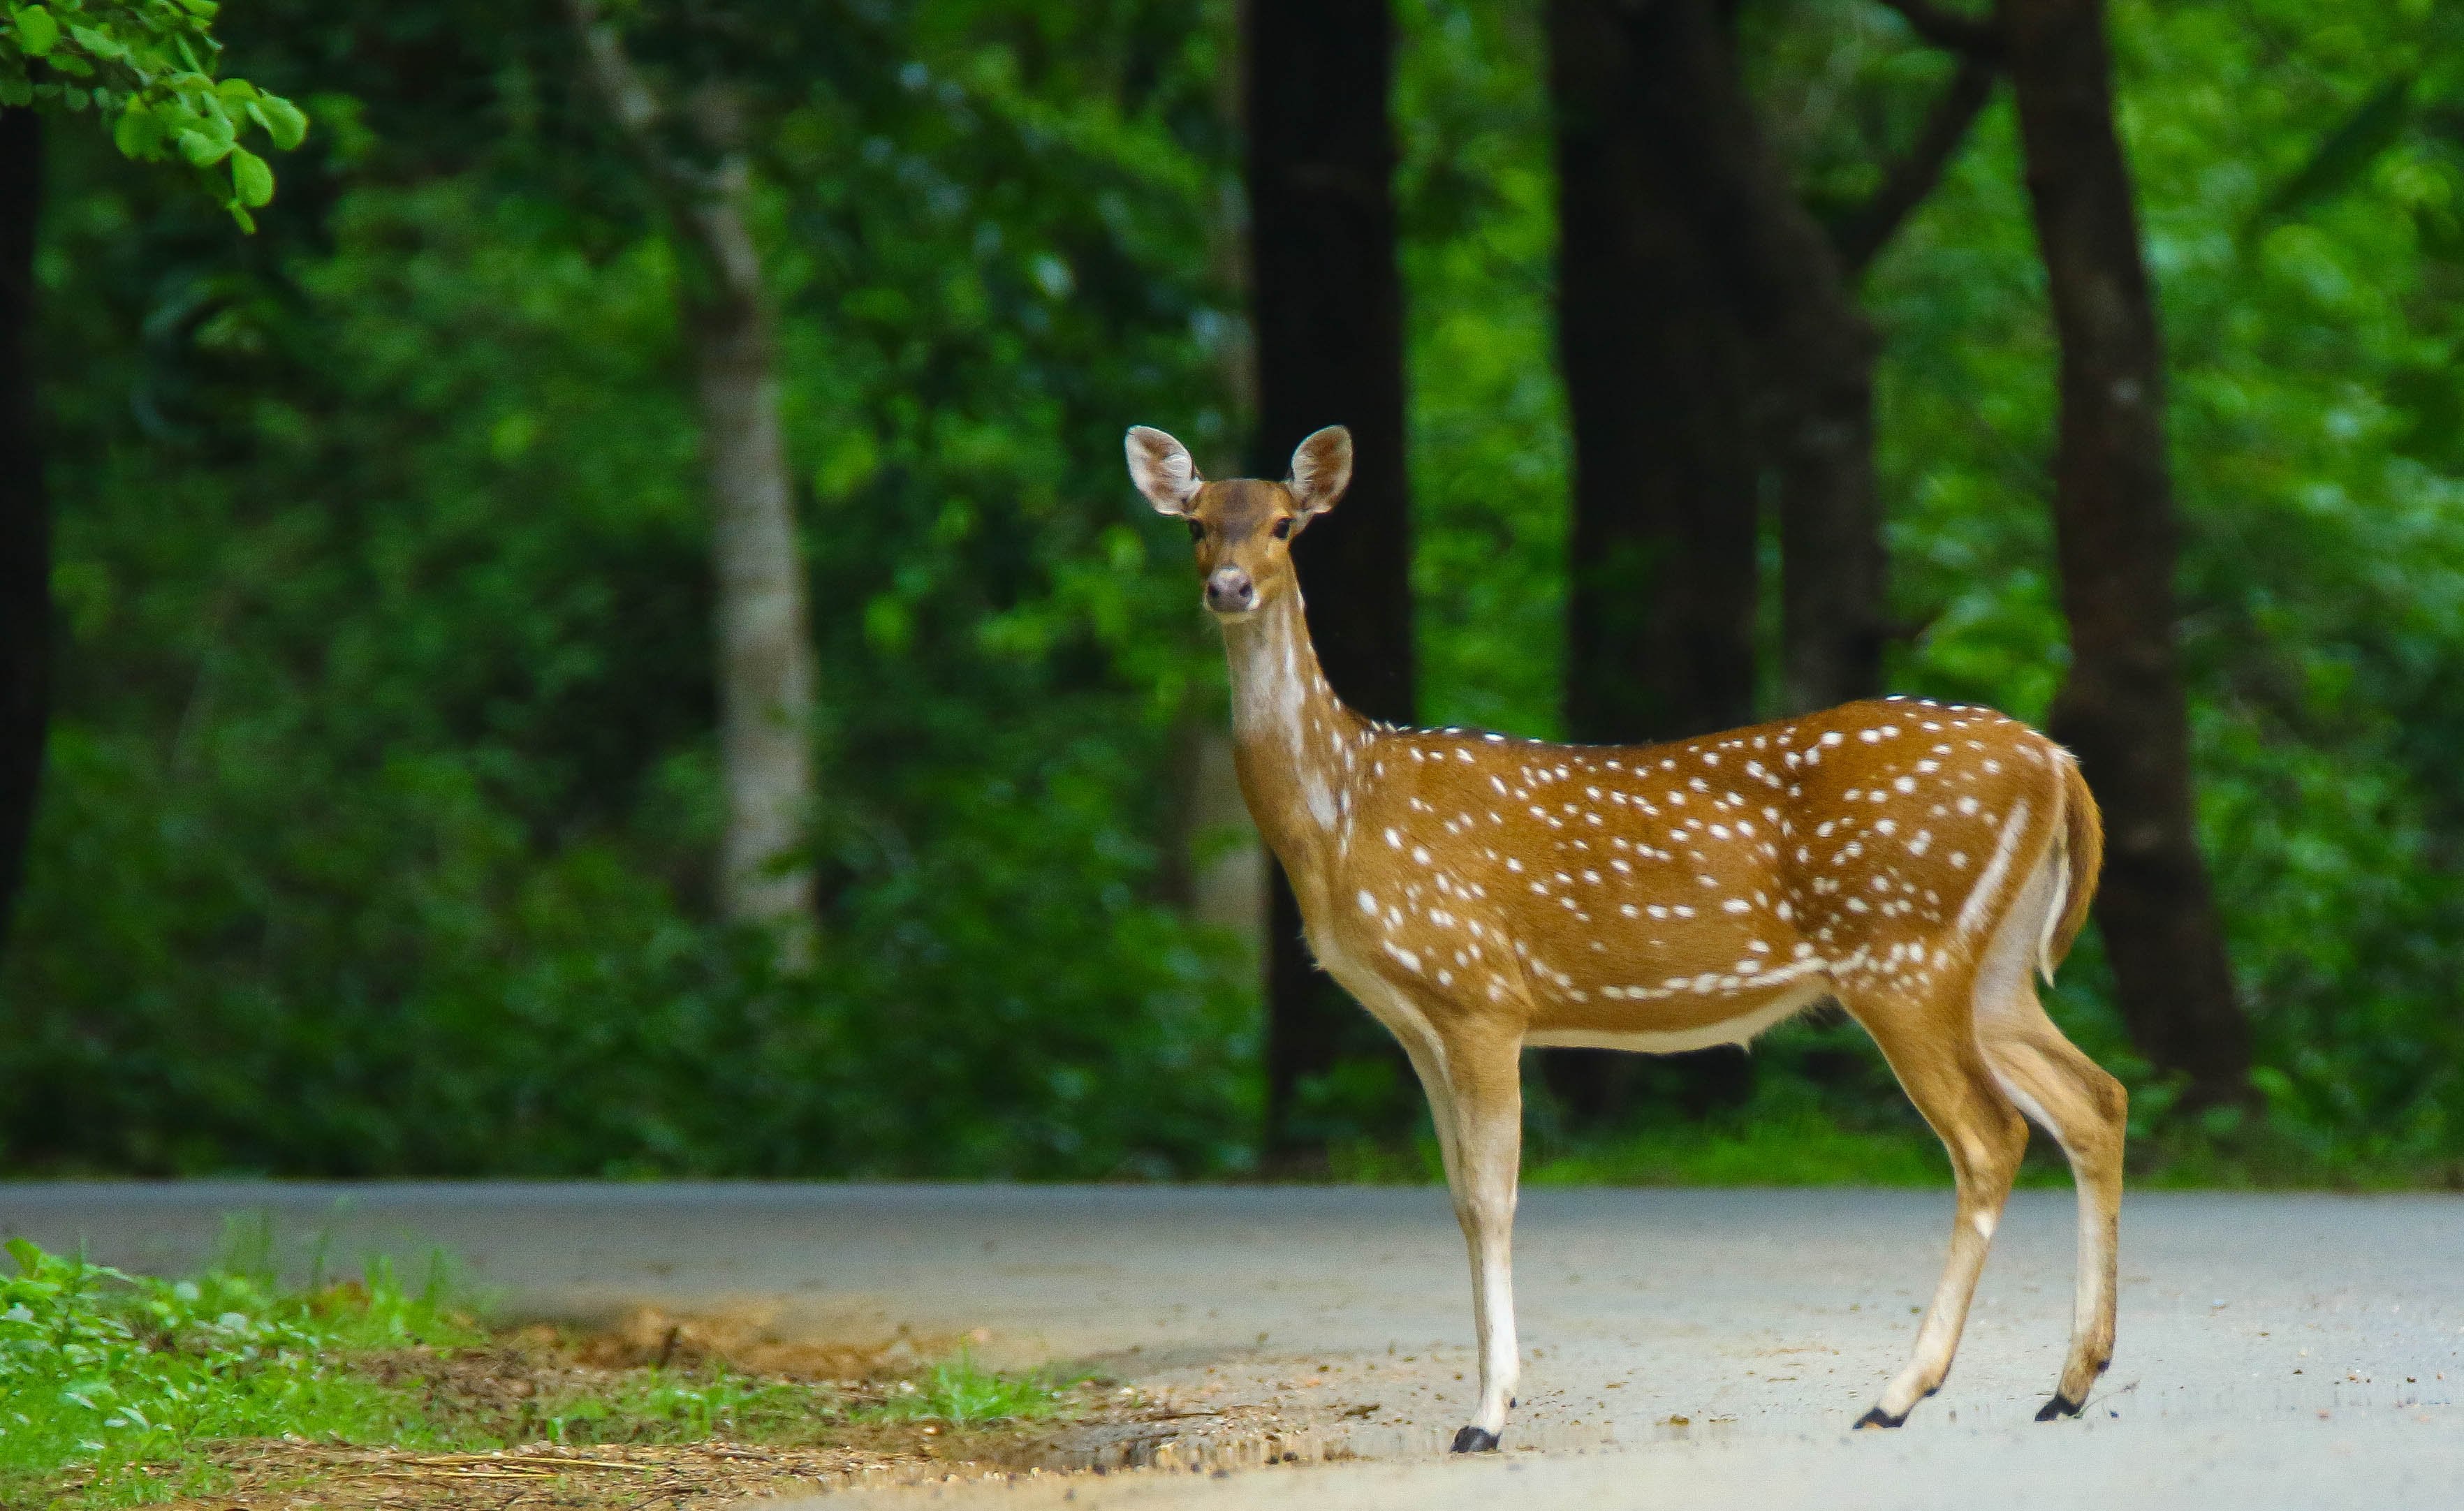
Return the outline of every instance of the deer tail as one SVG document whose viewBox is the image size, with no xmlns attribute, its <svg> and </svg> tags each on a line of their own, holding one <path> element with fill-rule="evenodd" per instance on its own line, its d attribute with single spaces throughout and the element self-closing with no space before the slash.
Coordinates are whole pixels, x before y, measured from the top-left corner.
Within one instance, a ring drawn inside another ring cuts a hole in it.
<svg viewBox="0 0 2464 1511">
<path fill-rule="evenodd" d="M 2039 968 L 2046 982 L 2051 985 L 2056 968 L 2064 959 L 2086 922 L 2099 881 L 2103 858 L 2103 834 L 2099 808 L 2076 760 L 2067 751 L 2057 751 L 2057 761 L 2061 782 L 2059 808 L 2062 826 L 2056 840 L 2059 896 L 2048 913 L 2046 931 L 2040 948 Z"/>
</svg>

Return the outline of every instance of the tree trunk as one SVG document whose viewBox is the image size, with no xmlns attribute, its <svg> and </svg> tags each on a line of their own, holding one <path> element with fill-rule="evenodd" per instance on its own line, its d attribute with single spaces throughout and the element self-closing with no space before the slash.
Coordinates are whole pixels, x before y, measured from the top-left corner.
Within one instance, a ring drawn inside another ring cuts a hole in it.
<svg viewBox="0 0 2464 1511">
<path fill-rule="evenodd" d="M 1240 789 L 1230 733 L 1221 722 L 1192 715 L 1176 731 L 1174 821 L 1161 875 L 1163 894 L 1196 922 L 1232 933 L 1257 962 L 1265 936 L 1267 901 L 1265 853 Z"/>
<path fill-rule="evenodd" d="M 48 722 L 51 631 L 49 514 L 36 430 L 35 377 L 33 364 L 33 257 L 41 182 L 42 151 L 40 120 L 30 108 L 0 108 L 0 937 L 4 937 L 23 872 L 38 796 Z"/>
<path fill-rule="evenodd" d="M 1906 153 L 1887 167 L 1881 184 L 1831 238 L 1823 233 L 1769 151 L 1749 142 L 1749 182 L 1767 231 L 1768 255 L 1753 260 L 1779 314 L 1765 331 L 1766 364 L 1781 391 L 1777 407 L 1783 585 L 1783 690 L 1788 712 L 1808 712 L 1880 694 L 1888 634 L 1886 556 L 1881 504 L 1875 488 L 1872 375 L 1878 343 L 1853 294 L 1853 283 L 1938 184 L 1989 99 L 1998 74 L 1998 58 L 1986 47 L 1967 53 Z"/>
<path fill-rule="evenodd" d="M 1697 77 L 1705 131 L 1688 175 L 1752 351 L 1760 397 L 1761 442 L 1775 495 L 1781 546 L 1781 683 L 1785 712 L 1811 712 L 1881 692 L 1886 560 L 1874 473 L 1873 368 L 1879 342 L 1853 294 L 1838 251 L 1799 197 L 1787 165 L 1769 145 L 1727 38 L 1698 8 L 1693 42 L 1683 55 Z"/>
<path fill-rule="evenodd" d="M 782 930 L 782 959 L 792 966 L 808 960 L 815 917 L 813 869 L 804 855 L 815 793 L 811 756 L 814 659 L 792 494 L 779 416 L 779 383 L 759 254 L 747 223 L 749 182 L 742 161 L 730 157 L 688 217 L 711 274 L 707 290 L 687 293 L 684 316 L 694 358 L 712 503 L 721 745 L 728 815 L 721 858 L 722 907 L 731 919 Z"/>
<path fill-rule="evenodd" d="M 2017 104 L 2025 167 L 2060 349 L 2060 414 L 2055 474 L 2055 524 L 2074 661 L 2053 716 L 2054 733 L 2075 751 L 2104 813 L 2107 840 L 2105 877 L 2096 905 L 2125 1023 L 2153 1065 L 2185 1076 L 2192 1104 L 2242 1101 L 2249 1093 L 2251 1033 L 2239 1008 L 2194 826 L 2187 702 L 2177 655 L 2174 583 L 2177 545 L 2165 435 L 2163 351 L 2148 279 L 2142 260 L 2128 171 L 2113 123 L 2102 0 L 2003 0 L 1999 12 Z"/>
<path fill-rule="evenodd" d="M 1885 552 L 1873 468 L 1873 365 L 1876 344 L 1862 314 L 1849 298 L 1826 242 L 1783 178 L 1771 185 L 1789 220 L 1801 223 L 1786 239 L 1797 253 L 1781 272 L 1790 292 L 1764 336 L 1771 405 L 1770 443 L 1776 471 L 1782 577 L 1782 694 L 1787 712 L 1804 712 L 1881 694 L 1885 640 Z"/>
<path fill-rule="evenodd" d="M 1631 8 L 1607 0 L 1552 0 L 1548 12 L 1559 198 L 1559 345 L 1573 437 L 1566 717 L 1576 741 L 1624 742 L 1679 737 L 1748 722 L 1753 712 L 1757 569 L 1755 402 L 1748 341 L 1696 168 L 1720 124 L 1710 98 L 1727 51 L 1702 0 Z M 1600 1124 L 1643 1093 L 1700 1108 L 1742 1100 L 1750 1088 L 1750 1061 L 1727 1048 L 1651 1062 L 1605 1051 L 1556 1051 L 1544 1061 L 1550 1086 L 1577 1124 Z"/>
<path fill-rule="evenodd" d="M 1673 738 L 1747 722 L 1753 710 L 1757 495 L 1774 496 L 1781 541 L 1781 685 L 1786 709 L 1800 712 L 1879 693 L 1885 634 L 1885 561 L 1873 471 L 1873 334 L 1851 292 L 1853 269 L 1799 199 L 1786 165 L 1768 144 L 1737 64 L 1726 9 L 1705 0 L 1632 7 L 1606 0 L 1556 0 L 1550 11 L 1561 192 L 1561 342 L 1576 447 L 1568 721 L 1576 739 Z M 1929 186 L 1975 111 L 1964 79 L 1859 229 L 1867 256 Z M 1554 1056 L 1551 1080 L 1579 1116 L 1609 1113 L 1641 1071 L 1604 1056 Z M 1680 1082 L 1676 1094 L 1695 1103 L 1743 1095 L 1744 1061 L 1721 1051 L 1711 1084 Z"/>
<path fill-rule="evenodd" d="M 1746 722 L 1753 712 L 1754 516 L 1766 469 L 1778 501 L 1783 546 L 1783 669 L 1787 702 L 1801 711 L 1874 694 L 1881 686 L 1882 561 L 1872 470 L 1872 332 L 1851 296 L 1837 251 L 1798 199 L 1785 165 L 1766 144 L 1721 12 L 1707 0 L 1628 7 L 1607 0 L 1560 0 L 1551 8 L 1561 193 L 1561 338 L 1575 430 L 1576 518 L 1569 720 L 1583 738 L 1674 737 Z"/>
<path fill-rule="evenodd" d="M 1572 738 L 1590 742 L 1673 738 L 1747 722 L 1753 712 L 1756 573 L 1756 452 L 1748 342 L 1694 170 L 1716 129 L 1705 90 L 1726 57 L 1704 0 L 1628 8 L 1610 0 L 1552 0 L 1549 11 L 1559 200 L 1559 341 L 1573 439 L 1566 717 Z"/>
<path fill-rule="evenodd" d="M 1250 0 L 1243 24 L 1253 302 L 1259 402 L 1255 463 L 1263 476 L 1283 477 L 1296 443 L 1318 427 L 1343 423 L 1353 433 L 1356 467 L 1349 493 L 1295 543 L 1310 629 L 1326 673 L 1340 697 L 1376 719 L 1409 721 L 1415 699 L 1406 457 L 1402 296 L 1391 185 L 1397 155 L 1388 113 L 1394 46 L 1388 0 Z M 1399 1065 L 1399 1053 L 1309 959 L 1287 883 L 1278 872 L 1270 916 L 1267 1046 L 1269 1151 L 1287 1156 L 1318 1135 L 1295 1122 L 1296 1107 L 1343 1060 L 1371 1055 Z"/>
<path fill-rule="evenodd" d="M 687 159 L 659 135 L 667 108 L 633 66 L 619 35 L 591 0 L 567 0 L 591 83 L 625 133 L 670 218 L 686 271 L 680 282 L 681 316 L 694 368 L 711 498 L 721 757 L 727 816 L 720 856 L 719 905 L 728 919 L 777 931 L 781 965 L 797 970 L 810 963 L 815 927 L 813 872 L 803 853 L 815 799 L 810 740 L 815 675 L 805 588 L 780 420 L 772 315 L 749 222 L 751 185 L 730 99 L 715 87 L 695 99 L 693 124 L 707 159 Z"/>
</svg>

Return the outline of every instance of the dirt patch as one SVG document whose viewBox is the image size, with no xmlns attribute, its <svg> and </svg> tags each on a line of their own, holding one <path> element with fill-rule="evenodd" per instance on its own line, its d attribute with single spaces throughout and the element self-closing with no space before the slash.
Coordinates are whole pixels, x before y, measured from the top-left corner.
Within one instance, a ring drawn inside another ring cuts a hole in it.
<svg viewBox="0 0 2464 1511">
<path fill-rule="evenodd" d="M 202 1454 L 230 1488 L 177 1503 L 185 1511 L 478 1507 L 577 1511 L 698 1510 L 759 1495 L 1002 1473 L 1040 1473 L 1067 1435 L 1146 1406 L 1143 1398 L 1094 1379 L 1027 1382 L 973 1371 L 954 1382 L 947 1362 L 970 1341 L 900 1338 L 866 1347 L 781 1341 L 758 1314 L 673 1315 L 643 1307 L 598 1330 L 525 1325 L 475 1349 L 404 1349 L 352 1360 L 351 1369 L 407 1394 L 428 1442 L 511 1442 L 518 1447 L 462 1453 L 287 1440 L 203 1445 Z M 1005 1404 L 1032 1403 L 1032 1414 L 999 1414 Z"/>
<path fill-rule="evenodd" d="M 410 1348 L 354 1360 L 351 1369 L 404 1393 L 426 1444 L 517 1444 L 478 1453 L 290 1440 L 203 1445 L 203 1456 L 229 1488 L 177 1503 L 181 1511 L 702 1511 L 755 1497 L 859 1486 L 1133 1469 L 1217 1469 L 1344 1458 L 1395 1448 L 1368 1421 L 1376 1405 L 1308 1400 L 1312 1391 L 1271 1391 L 1268 1400 L 1221 1400 L 1214 1386 L 1130 1388 L 1097 1376 L 993 1376 L 962 1363 L 975 1337 L 829 1345 L 781 1337 L 758 1310 L 679 1315 L 642 1307 L 594 1329 L 528 1325 L 473 1349 Z"/>
<path fill-rule="evenodd" d="M 579 1362 L 601 1368 L 718 1365 L 755 1375 L 807 1381 L 835 1380 L 853 1382 L 912 1372 L 930 1359 L 950 1357 L 989 1343 L 992 1335 L 982 1328 L 966 1335 L 922 1337 L 904 1331 L 875 1342 L 820 1341 L 781 1326 L 778 1305 L 742 1303 L 722 1310 L 674 1313 L 649 1306 L 634 1306 L 604 1325 L 580 1331 L 544 1325 L 523 1328 L 517 1336 L 528 1342 L 568 1346 Z"/>
</svg>

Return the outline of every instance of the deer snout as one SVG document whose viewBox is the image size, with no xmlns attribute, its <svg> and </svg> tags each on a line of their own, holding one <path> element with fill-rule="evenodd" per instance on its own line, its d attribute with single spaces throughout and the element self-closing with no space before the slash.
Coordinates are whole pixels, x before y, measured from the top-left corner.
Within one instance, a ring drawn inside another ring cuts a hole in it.
<svg viewBox="0 0 2464 1511">
<path fill-rule="evenodd" d="M 1227 565 L 1218 569 L 1205 580 L 1204 594 L 1206 607 L 1218 613 L 1240 614 L 1256 607 L 1257 596 L 1254 584 L 1248 574 L 1238 566 Z"/>
</svg>

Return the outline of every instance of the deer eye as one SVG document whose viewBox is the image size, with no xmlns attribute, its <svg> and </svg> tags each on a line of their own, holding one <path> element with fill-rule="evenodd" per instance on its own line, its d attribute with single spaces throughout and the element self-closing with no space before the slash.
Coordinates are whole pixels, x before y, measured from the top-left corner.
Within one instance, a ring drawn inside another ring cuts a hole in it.
<svg viewBox="0 0 2464 1511">
<path fill-rule="evenodd" d="M 1190 537 L 1195 541 L 1202 539 L 1204 533 L 1204 527 L 1201 522 L 1192 517 L 1187 522 Z"/>
<path fill-rule="evenodd" d="M 1277 519 L 1272 528 L 1272 537 L 1278 540 L 1288 539 L 1292 532 L 1293 516 L 1287 515 Z"/>
</svg>

